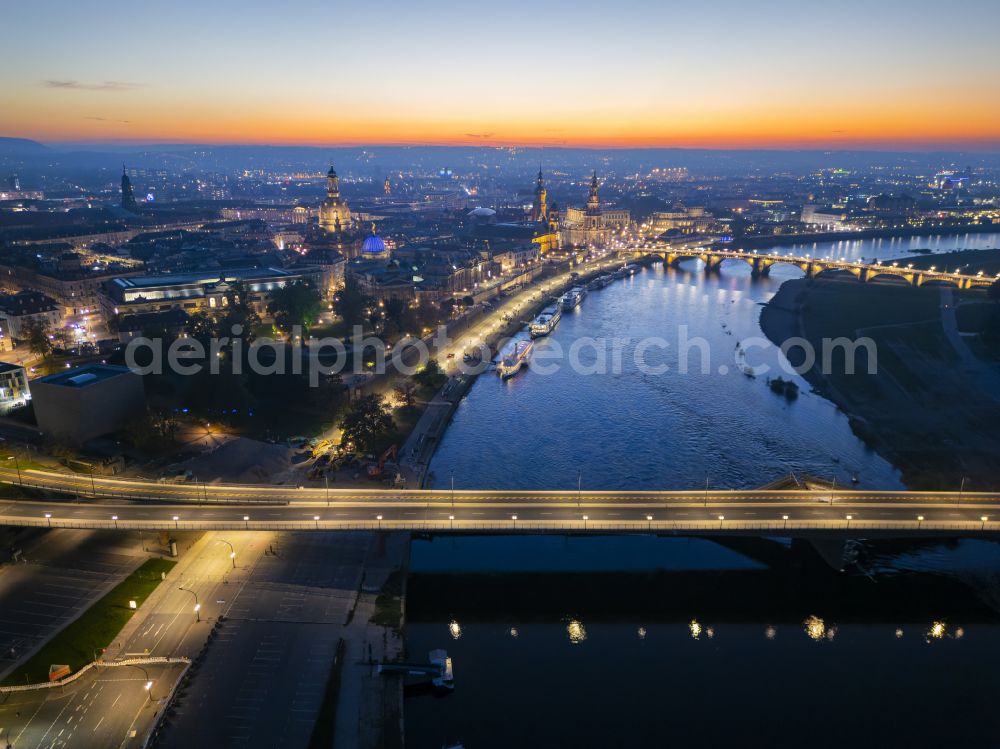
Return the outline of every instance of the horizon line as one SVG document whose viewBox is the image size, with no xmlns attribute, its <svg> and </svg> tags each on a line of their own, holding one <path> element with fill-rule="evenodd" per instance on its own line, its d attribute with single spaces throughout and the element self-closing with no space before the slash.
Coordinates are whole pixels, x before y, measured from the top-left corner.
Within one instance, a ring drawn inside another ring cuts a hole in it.
<svg viewBox="0 0 1000 749">
<path fill-rule="evenodd" d="M 519 142 L 403 141 L 283 142 L 189 140 L 123 139 L 39 139 L 23 136 L 10 136 L 0 135 L 0 139 L 25 140 L 52 148 L 97 146 L 110 147 L 213 147 L 339 149 L 362 148 L 460 148 L 501 150 L 505 149 L 611 151 L 644 150 L 729 152 L 843 152 L 926 153 L 973 152 L 984 155 L 1000 154 L 1000 140 L 975 140 L 963 142 L 904 141 L 896 143 L 870 142 L 820 144 L 816 143 L 760 145 L 669 145 L 648 143 L 624 144 L 620 143 L 554 144 Z"/>
</svg>

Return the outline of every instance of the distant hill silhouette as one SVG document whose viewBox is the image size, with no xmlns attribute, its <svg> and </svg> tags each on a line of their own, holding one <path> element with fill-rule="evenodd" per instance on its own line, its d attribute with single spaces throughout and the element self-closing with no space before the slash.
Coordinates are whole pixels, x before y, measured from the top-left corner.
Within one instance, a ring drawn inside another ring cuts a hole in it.
<svg viewBox="0 0 1000 749">
<path fill-rule="evenodd" d="M 7 155 L 37 154 L 49 150 L 45 145 L 34 140 L 22 138 L 0 137 L 0 154 Z"/>
</svg>

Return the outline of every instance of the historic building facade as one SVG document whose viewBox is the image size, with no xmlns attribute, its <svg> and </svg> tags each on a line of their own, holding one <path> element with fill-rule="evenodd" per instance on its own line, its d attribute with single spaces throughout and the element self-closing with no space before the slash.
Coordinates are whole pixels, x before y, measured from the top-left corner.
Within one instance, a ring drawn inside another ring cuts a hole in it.
<svg viewBox="0 0 1000 749">
<path fill-rule="evenodd" d="M 339 178 L 332 165 L 327 175 L 327 196 L 319 207 L 319 226 L 328 233 L 338 233 L 350 229 L 352 222 L 352 215 L 349 207 L 341 196 Z"/>
<path fill-rule="evenodd" d="M 600 202 L 598 177 L 595 169 L 590 184 L 588 197 L 585 208 L 568 208 L 561 222 L 560 235 L 563 245 L 600 247 L 607 245 L 615 234 L 628 227 L 631 221 L 629 211 L 624 209 L 604 210 Z"/>
</svg>

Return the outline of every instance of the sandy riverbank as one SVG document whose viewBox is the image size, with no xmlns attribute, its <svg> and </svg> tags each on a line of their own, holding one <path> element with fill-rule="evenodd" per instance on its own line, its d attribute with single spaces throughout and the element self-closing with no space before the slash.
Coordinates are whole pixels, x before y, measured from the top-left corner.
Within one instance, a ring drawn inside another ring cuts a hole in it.
<svg viewBox="0 0 1000 749">
<path fill-rule="evenodd" d="M 848 373 L 843 356 L 832 356 L 826 374 L 817 365 L 803 375 L 807 381 L 848 415 L 854 433 L 901 470 L 905 484 L 916 489 L 955 489 L 965 476 L 968 490 L 1000 489 L 994 465 L 1000 449 L 1000 365 L 976 357 L 968 336 L 958 332 L 955 322 L 957 305 L 982 301 L 982 295 L 926 286 L 921 288 L 816 279 L 787 281 L 761 313 L 761 328 L 770 341 L 779 345 L 790 337 L 803 336 L 820 352 L 823 339 L 868 337 L 875 343 L 874 373 L 869 374 L 868 357 L 862 353 L 855 360 L 855 374 Z"/>
</svg>

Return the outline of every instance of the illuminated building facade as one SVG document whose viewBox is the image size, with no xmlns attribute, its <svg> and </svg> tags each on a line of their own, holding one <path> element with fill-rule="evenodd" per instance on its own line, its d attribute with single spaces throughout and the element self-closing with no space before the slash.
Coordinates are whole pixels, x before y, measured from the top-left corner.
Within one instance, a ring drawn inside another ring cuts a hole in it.
<svg viewBox="0 0 1000 749">
<path fill-rule="evenodd" d="M 327 196 L 319 207 L 319 226 L 328 233 L 338 233 L 348 230 L 352 223 L 352 215 L 347 203 L 341 198 L 339 178 L 332 165 L 327 175 Z"/>
<path fill-rule="evenodd" d="M 599 183 L 596 171 L 594 171 L 590 183 L 586 206 L 582 209 L 576 208 L 568 208 L 563 218 L 560 234 L 562 243 L 566 245 L 603 247 L 609 243 L 613 235 L 627 228 L 631 222 L 630 211 L 623 209 L 604 210 L 601 205 L 599 193 Z"/>
</svg>

